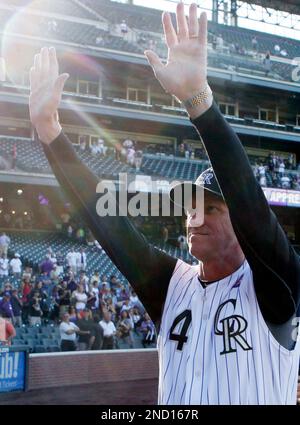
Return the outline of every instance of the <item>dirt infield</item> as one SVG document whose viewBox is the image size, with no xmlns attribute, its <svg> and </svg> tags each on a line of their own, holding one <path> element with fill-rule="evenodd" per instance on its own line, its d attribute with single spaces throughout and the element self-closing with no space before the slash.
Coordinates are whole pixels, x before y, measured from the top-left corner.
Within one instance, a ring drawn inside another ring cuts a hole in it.
<svg viewBox="0 0 300 425">
<path fill-rule="evenodd" d="M 79 405 L 157 405 L 157 396 L 158 382 L 155 378 L 151 380 L 146 380 L 115 382 L 81 385 L 55 388 L 34 390 L 29 391 L 25 393 L 13 393 L 0 395 L 0 405 Z"/>
</svg>

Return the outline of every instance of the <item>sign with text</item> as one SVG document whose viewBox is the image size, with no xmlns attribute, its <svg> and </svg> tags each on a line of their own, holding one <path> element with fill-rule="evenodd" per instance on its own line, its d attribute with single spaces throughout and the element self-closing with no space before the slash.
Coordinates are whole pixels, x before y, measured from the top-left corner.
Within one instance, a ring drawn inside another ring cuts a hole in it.
<svg viewBox="0 0 300 425">
<path fill-rule="evenodd" d="M 19 391 L 26 391 L 27 359 L 27 355 L 26 351 L 11 351 L 7 348 L 0 348 L 0 393 L 6 392 Z"/>
<path fill-rule="evenodd" d="M 269 204 L 272 205 L 284 206 L 293 207 L 300 207 L 300 192 L 298 191 L 284 189 L 272 188 L 265 188 L 264 186 L 263 190 Z"/>
</svg>

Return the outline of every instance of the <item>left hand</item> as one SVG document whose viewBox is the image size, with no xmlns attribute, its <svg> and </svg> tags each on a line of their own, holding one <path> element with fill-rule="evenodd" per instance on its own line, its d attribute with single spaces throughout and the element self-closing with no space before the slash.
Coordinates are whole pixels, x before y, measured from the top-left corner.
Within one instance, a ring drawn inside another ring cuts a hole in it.
<svg viewBox="0 0 300 425">
<path fill-rule="evenodd" d="M 205 12 L 201 14 L 199 22 L 197 16 L 197 4 L 190 4 L 188 23 L 184 13 L 184 3 L 178 3 L 176 13 L 177 21 L 177 34 L 174 28 L 169 13 L 163 13 L 163 22 L 164 32 L 168 49 L 168 58 L 166 66 L 162 63 L 157 54 L 152 51 L 145 51 L 145 54 L 153 70 L 156 77 L 161 84 L 165 91 L 177 97 L 181 102 L 189 99 L 205 89 L 207 84 L 207 17 Z"/>
</svg>

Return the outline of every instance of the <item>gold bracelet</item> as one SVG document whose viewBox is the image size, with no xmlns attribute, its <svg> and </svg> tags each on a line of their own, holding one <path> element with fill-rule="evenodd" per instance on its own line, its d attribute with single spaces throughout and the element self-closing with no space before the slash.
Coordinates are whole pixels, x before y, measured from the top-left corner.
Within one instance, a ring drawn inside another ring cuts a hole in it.
<svg viewBox="0 0 300 425">
<path fill-rule="evenodd" d="M 208 84 L 207 84 L 205 89 L 201 92 L 189 99 L 181 103 L 187 108 L 192 108 L 201 104 L 209 97 L 209 93 L 208 88 L 209 88 Z"/>
</svg>

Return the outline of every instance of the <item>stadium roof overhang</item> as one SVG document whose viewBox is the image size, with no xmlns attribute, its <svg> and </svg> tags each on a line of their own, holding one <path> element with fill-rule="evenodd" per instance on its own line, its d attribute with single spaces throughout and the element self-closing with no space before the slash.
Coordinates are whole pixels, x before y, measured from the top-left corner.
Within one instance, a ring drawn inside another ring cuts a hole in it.
<svg viewBox="0 0 300 425">
<path fill-rule="evenodd" d="M 299 0 L 283 0 L 285 1 L 279 0 L 241 0 L 243 1 L 250 4 L 262 6 L 262 7 L 274 9 L 286 12 L 293 14 L 297 14 L 300 15 L 300 4 Z"/>
</svg>

